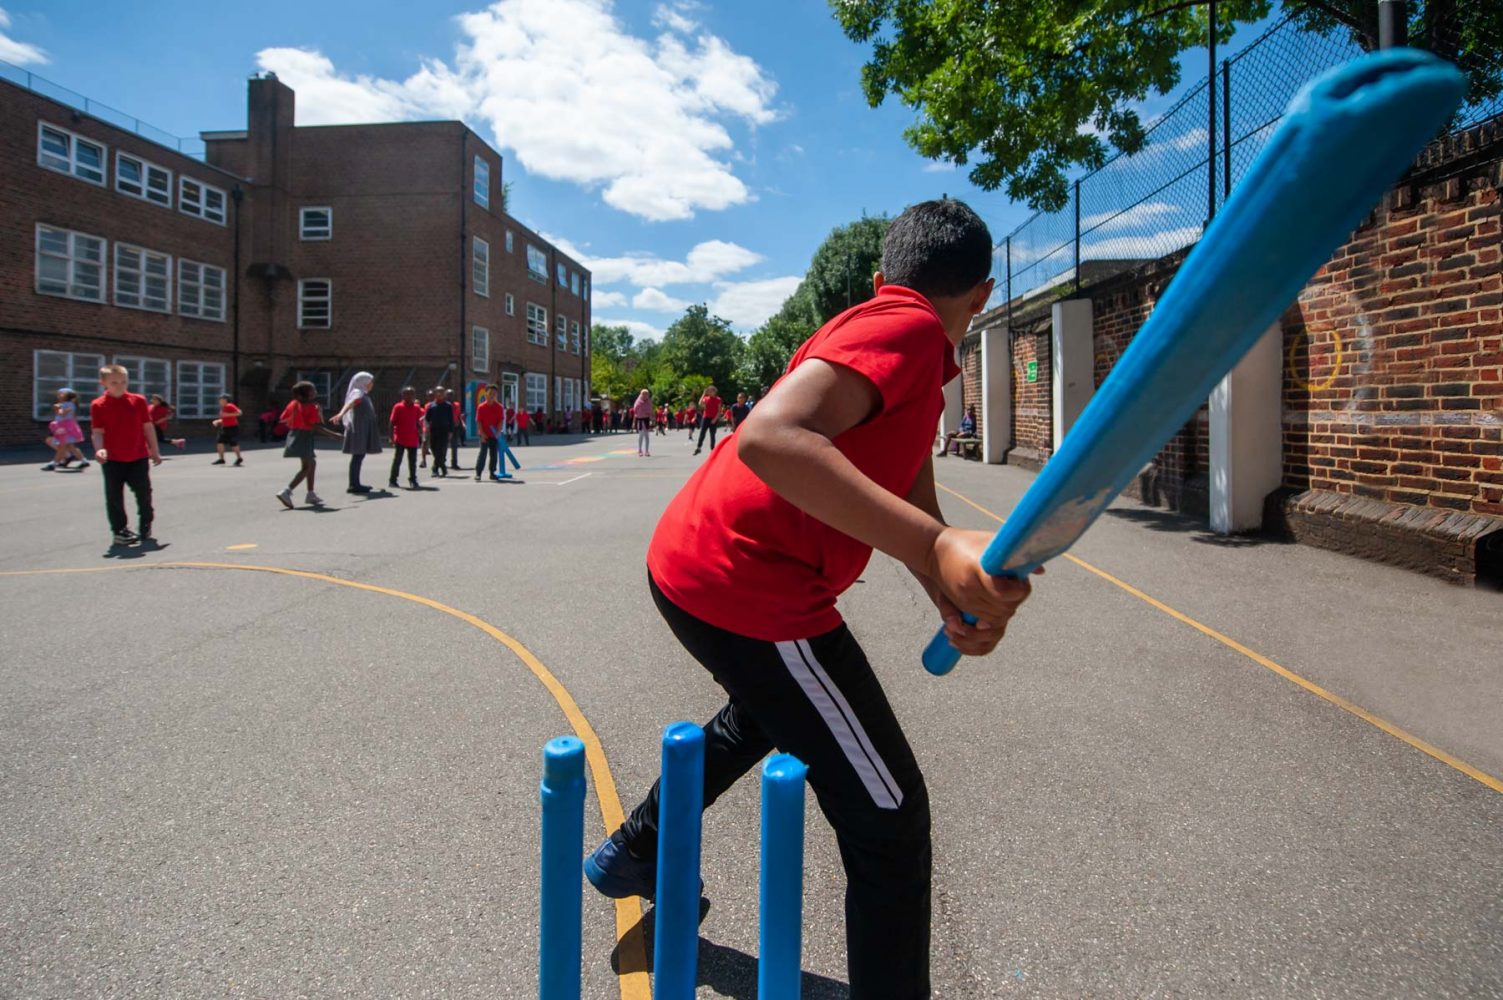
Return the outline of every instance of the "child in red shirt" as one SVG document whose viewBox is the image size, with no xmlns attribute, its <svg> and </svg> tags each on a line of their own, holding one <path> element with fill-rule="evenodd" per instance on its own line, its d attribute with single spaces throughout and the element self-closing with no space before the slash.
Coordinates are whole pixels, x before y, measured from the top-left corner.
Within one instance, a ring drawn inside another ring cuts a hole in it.
<svg viewBox="0 0 1503 1000">
<path fill-rule="evenodd" d="M 480 449 L 475 470 L 475 481 L 480 481 L 488 459 L 490 477 L 496 477 L 498 454 L 505 418 L 505 409 L 499 401 L 499 386 L 491 385 L 482 390 L 482 400 L 476 408 L 476 419 Z M 504 462 L 501 471 L 505 472 Z"/>
<path fill-rule="evenodd" d="M 158 442 L 169 442 L 180 449 L 185 448 L 186 438 L 171 438 L 169 432 L 169 425 L 174 412 L 173 408 L 161 394 L 152 394 L 149 398 L 149 413 L 156 430 Z"/>
<path fill-rule="evenodd" d="M 107 514 L 115 545 L 123 545 L 150 539 L 154 514 L 149 467 L 162 464 L 155 431 L 146 401 L 142 396 L 128 392 L 128 371 L 121 365 L 107 365 L 99 369 L 104 394 L 92 401 L 90 408 L 92 445 L 104 479 Z M 137 506 L 138 534 L 129 531 L 123 493 L 128 485 L 135 497 Z"/>
<path fill-rule="evenodd" d="M 238 467 L 244 465 L 239 440 L 239 418 L 242 411 L 233 403 L 228 395 L 221 395 L 219 399 L 220 407 L 219 417 L 212 422 L 218 430 L 216 442 L 217 458 L 211 465 L 226 465 L 225 452 L 227 447 L 233 448 L 236 458 L 234 465 Z"/>
<path fill-rule="evenodd" d="M 404 386 L 400 393 L 400 399 L 393 407 L 389 419 L 391 440 L 395 450 L 389 477 L 389 487 L 398 488 L 398 477 L 403 456 L 407 459 L 409 489 L 420 489 L 416 475 L 417 451 L 422 443 L 424 407 L 416 402 L 416 392 L 413 386 Z"/>
<path fill-rule="evenodd" d="M 943 406 L 942 385 L 957 374 L 954 350 L 991 295 L 991 239 L 983 222 L 961 202 L 947 200 L 911 206 L 890 225 L 872 299 L 830 320 L 795 353 L 785 374 L 730 439 L 692 476 L 661 516 L 647 553 L 650 593 L 672 632 L 730 697 L 705 728 L 704 802 L 707 807 L 773 748 L 793 754 L 808 766 L 808 781 L 839 842 L 848 880 L 846 900 L 849 981 L 851 999 L 929 997 L 931 818 L 925 784 L 903 731 L 862 649 L 836 609 L 836 600 L 860 575 L 875 547 L 906 564 L 939 609 L 951 642 L 969 656 L 989 653 L 1029 589 L 1027 582 L 988 576 L 978 561 L 991 535 L 945 526 L 935 492 L 930 444 Z M 585 863 L 585 875 L 607 896 L 653 895 L 656 875 L 658 788 L 655 784 L 629 818 Z M 979 619 L 967 626 L 962 610 Z"/>
<path fill-rule="evenodd" d="M 700 399 L 700 406 L 702 415 L 698 445 L 693 453 L 698 456 L 703 448 L 706 431 L 709 435 L 712 453 L 716 442 L 716 427 L 723 401 L 718 395 L 715 385 L 709 385 Z"/>
<path fill-rule="evenodd" d="M 313 507 L 322 506 L 323 500 L 314 492 L 316 468 L 315 436 L 320 433 L 339 441 L 343 437 L 323 426 L 323 420 L 315 386 L 310 381 L 299 381 L 292 388 L 292 398 L 280 415 L 280 421 L 288 428 L 283 457 L 297 457 L 300 461 L 300 470 L 286 487 L 275 496 L 286 508 L 293 508 L 293 490 L 305 480 L 307 489 L 305 503 Z"/>
</svg>

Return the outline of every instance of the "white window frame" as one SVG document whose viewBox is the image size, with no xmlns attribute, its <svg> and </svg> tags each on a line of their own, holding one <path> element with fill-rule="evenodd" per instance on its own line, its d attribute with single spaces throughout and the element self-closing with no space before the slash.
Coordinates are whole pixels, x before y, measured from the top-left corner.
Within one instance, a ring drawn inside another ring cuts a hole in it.
<svg viewBox="0 0 1503 1000">
<path fill-rule="evenodd" d="M 108 252 L 108 241 L 101 237 L 37 222 L 35 230 L 34 288 L 38 294 L 71 299 L 78 301 L 102 304 L 106 302 L 106 276 Z M 42 287 L 42 261 L 44 256 L 49 259 L 64 261 L 67 273 L 66 282 L 66 291 L 46 290 Z M 77 279 L 81 265 L 98 267 L 97 296 L 75 294 L 75 289 L 82 287 Z M 66 254 L 59 254 L 49 251 L 44 254 L 42 243 L 44 230 L 54 234 L 61 234 L 67 237 Z M 97 244 L 98 260 L 93 260 L 80 256 L 80 240 L 93 241 Z"/>
<path fill-rule="evenodd" d="M 226 298 L 228 294 L 227 275 L 224 268 L 179 257 L 177 269 L 178 290 L 177 295 L 177 309 L 180 316 L 208 321 L 224 323 Z M 219 304 L 216 310 L 209 305 L 210 293 L 214 286 L 208 278 L 218 275 Z"/>
<path fill-rule="evenodd" d="M 105 186 L 109 168 L 108 147 L 103 143 L 47 122 L 38 120 L 37 163 L 44 168 L 68 175 L 99 186 Z M 66 157 L 43 149 L 43 135 L 47 130 L 67 138 Z M 91 146 L 98 152 L 98 177 L 91 176 L 95 168 L 81 166 L 77 152 L 80 144 Z M 86 170 L 90 173 L 83 173 L 79 171 Z"/>
<path fill-rule="evenodd" d="M 332 329 L 332 278 L 306 278 L 298 280 L 297 293 L 297 328 L 302 329 Z M 311 283 L 321 283 L 326 289 L 322 299 L 325 309 L 324 323 L 309 323 L 307 316 L 307 305 L 319 302 L 317 297 L 310 297 L 306 287 Z"/>
<path fill-rule="evenodd" d="M 172 400 L 173 372 L 174 363 L 170 360 L 140 356 L 121 355 L 116 354 L 112 363 L 126 367 L 130 375 L 130 391 L 148 398 L 155 393 L 159 393 L 164 400 Z M 160 378 L 155 379 L 147 374 L 154 366 L 159 366 Z"/>
<path fill-rule="evenodd" d="M 131 244 L 115 242 L 113 256 L 113 297 L 115 306 L 167 314 L 172 313 L 173 259 L 170 255 Z M 148 267 L 153 260 L 160 263 L 161 294 L 159 306 L 150 304 L 147 291 Z M 122 291 L 122 279 L 136 281 L 136 291 Z M 137 262 L 135 266 L 121 259 L 123 254 L 137 256 Z M 135 302 L 127 301 L 129 297 L 134 297 Z"/>
<path fill-rule="evenodd" d="M 325 406 L 331 405 L 330 396 L 332 389 L 333 374 L 325 370 L 299 370 L 296 374 L 296 381 L 307 381 L 315 386 L 316 397 Z"/>
<path fill-rule="evenodd" d="M 560 351 L 567 351 L 568 347 L 568 333 L 567 318 L 562 314 L 556 315 L 556 349 Z"/>
<path fill-rule="evenodd" d="M 562 411 L 562 376 L 555 375 L 553 388 L 554 392 L 554 408 Z"/>
<path fill-rule="evenodd" d="M 565 378 L 563 386 L 563 399 L 564 403 L 563 410 L 571 412 L 576 409 L 576 380 L 571 378 Z"/>
<path fill-rule="evenodd" d="M 476 294 L 482 297 L 489 297 L 489 242 L 475 235 L 472 244 L 472 287 Z"/>
<path fill-rule="evenodd" d="M 217 417 L 219 412 L 219 396 L 227 392 L 225 377 L 225 367 L 223 363 L 188 361 L 178 361 L 176 374 L 177 388 L 176 410 L 179 419 L 211 419 Z M 197 390 L 197 400 L 188 400 L 184 398 L 185 387 Z M 205 373 L 217 372 L 217 380 L 212 381 L 204 379 Z M 189 370 L 195 371 L 195 378 L 185 379 L 184 372 Z"/>
<path fill-rule="evenodd" d="M 225 190 L 186 175 L 179 175 L 178 192 L 178 210 L 184 214 L 223 226 L 226 222 L 228 199 L 228 194 Z M 195 186 L 199 192 L 198 197 L 190 199 L 186 192 L 187 185 Z M 217 212 L 209 206 L 210 195 L 217 195 L 219 202 Z"/>
<path fill-rule="evenodd" d="M 505 250 L 508 254 L 514 252 L 514 236 L 511 230 L 505 230 L 504 242 Z"/>
<path fill-rule="evenodd" d="M 510 293 L 505 293 L 504 298 L 504 311 L 506 316 L 515 316 L 514 301 L 514 296 Z"/>
<path fill-rule="evenodd" d="M 590 299 L 590 285 L 588 277 L 587 277 L 582 280 L 582 295 L 581 297 L 587 301 Z"/>
<path fill-rule="evenodd" d="M 472 372 L 488 373 L 490 369 L 490 335 L 488 329 L 478 326 L 472 326 L 471 340 Z"/>
<path fill-rule="evenodd" d="M 473 197 L 476 204 L 488 210 L 490 206 L 490 190 L 489 186 L 490 172 L 490 163 L 482 156 L 477 154 L 474 158 L 473 181 Z"/>
<path fill-rule="evenodd" d="M 502 404 L 509 409 L 515 409 L 520 399 L 519 376 L 514 372 L 503 372 L 501 378 Z"/>
<path fill-rule="evenodd" d="M 578 272 L 570 271 L 570 289 L 572 294 L 579 296 L 581 292 L 581 280 Z"/>
<path fill-rule="evenodd" d="M 309 242 L 331 240 L 333 231 L 332 207 L 326 206 L 306 206 L 299 209 L 299 240 Z M 324 212 L 326 223 L 321 227 L 309 224 L 309 213 Z"/>
<path fill-rule="evenodd" d="M 526 247 L 527 263 L 527 273 L 530 278 L 545 285 L 549 282 L 546 268 L 547 260 L 546 253 L 528 243 Z M 540 267 L 534 267 L 540 261 Z"/>
<path fill-rule="evenodd" d="M 541 346 L 548 346 L 548 312 L 546 308 L 529 301 L 526 305 L 527 331 L 527 339 L 529 343 Z"/>
<path fill-rule="evenodd" d="M 115 190 L 128 196 L 142 200 L 170 209 L 173 204 L 173 171 L 158 164 L 122 150 L 117 150 L 115 156 Z M 138 185 L 123 178 L 122 164 L 131 164 L 141 177 Z M 160 179 L 160 187 L 152 184 L 153 177 Z"/>
<path fill-rule="evenodd" d="M 576 355 L 581 354 L 581 342 L 580 338 L 581 330 L 580 325 L 578 321 L 570 321 L 570 352 Z"/>
<path fill-rule="evenodd" d="M 98 384 L 99 370 L 106 362 L 102 354 L 45 350 L 33 350 L 33 419 L 50 421 L 55 415 L 52 409 L 59 389 L 70 388 L 79 394 L 75 418 L 81 423 L 89 423 L 88 395 L 90 386 Z M 44 356 L 55 359 L 64 359 L 65 374 L 60 377 L 54 376 L 47 378 L 48 387 L 43 391 L 41 371 Z"/>
<path fill-rule="evenodd" d="M 540 409 L 547 413 L 548 409 L 547 386 L 547 377 L 544 373 L 526 372 L 525 377 L 525 408 L 529 414 L 536 412 Z"/>
<path fill-rule="evenodd" d="M 581 324 L 581 355 L 586 357 L 589 353 L 589 345 L 590 327 L 586 324 Z"/>
<path fill-rule="evenodd" d="M 557 282 L 561 289 L 568 290 L 568 270 L 566 266 L 563 262 L 556 262 L 556 270 Z"/>
</svg>

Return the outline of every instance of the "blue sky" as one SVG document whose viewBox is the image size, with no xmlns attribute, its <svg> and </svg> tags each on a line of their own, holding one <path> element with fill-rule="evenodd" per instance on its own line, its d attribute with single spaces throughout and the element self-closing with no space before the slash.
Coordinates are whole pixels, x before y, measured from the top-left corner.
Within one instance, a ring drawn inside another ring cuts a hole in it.
<svg viewBox="0 0 1503 1000">
<path fill-rule="evenodd" d="M 747 332 L 778 307 L 829 230 L 866 214 L 895 213 L 909 203 L 944 194 L 963 198 L 981 213 L 998 239 L 1030 213 L 970 184 L 963 173 L 921 159 L 900 135 L 914 114 L 893 101 L 873 111 L 858 89 L 864 50 L 846 40 L 822 0 L 702 3 L 667 0 L 522 0 L 376 5 L 340 0 L 263 0 L 252 8 L 176 0 L 128 5 L 87 0 L 9 1 L 0 15 L 0 57 L 178 136 L 245 127 L 245 78 L 270 68 L 298 92 L 298 124 L 462 117 L 502 152 L 514 216 L 580 255 L 595 270 L 595 321 L 625 321 L 647 336 L 668 326 L 688 303 L 703 301 Z"/>
</svg>

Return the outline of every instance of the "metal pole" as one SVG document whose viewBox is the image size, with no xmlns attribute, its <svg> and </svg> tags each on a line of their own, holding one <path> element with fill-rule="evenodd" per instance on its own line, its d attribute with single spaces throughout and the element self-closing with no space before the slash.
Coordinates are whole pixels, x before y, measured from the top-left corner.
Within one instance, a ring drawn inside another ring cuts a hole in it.
<svg viewBox="0 0 1503 1000">
<path fill-rule="evenodd" d="M 776 754 L 764 764 L 762 781 L 761 864 L 760 882 L 758 1000 L 799 1000 L 801 981 L 801 927 L 806 765 L 788 754 Z"/>
<path fill-rule="evenodd" d="M 543 775 L 540 785 L 542 816 L 540 927 L 539 950 L 539 1000 L 579 1000 L 581 993 L 581 926 L 582 916 L 580 855 L 583 839 L 585 785 L 584 776 L 585 751 L 582 741 L 573 735 L 554 739 L 545 744 Z"/>
<path fill-rule="evenodd" d="M 1217 97 L 1216 47 L 1217 43 L 1217 9 L 1216 0 L 1208 0 L 1208 149 L 1208 200 L 1207 225 L 1214 219 L 1216 208 L 1216 165 Z"/>
<path fill-rule="evenodd" d="M 1075 294 L 1079 293 L 1081 286 L 1081 244 L 1080 201 L 1080 182 L 1078 178 L 1074 183 L 1074 278 Z"/>
<path fill-rule="evenodd" d="M 1005 283 L 1005 291 L 1007 303 L 1007 326 L 1010 334 L 1012 326 L 1011 256 L 1011 235 L 1005 237 L 1005 266 L 1006 270 Z"/>
<path fill-rule="evenodd" d="M 1379 48 L 1384 49 L 1407 46 L 1407 7 L 1406 0 L 1379 0 L 1378 10 L 1379 18 Z"/>
<path fill-rule="evenodd" d="M 1223 181 L 1223 203 L 1230 195 L 1232 187 L 1232 167 L 1230 61 L 1224 60 L 1222 66 L 1222 127 Z"/>
<path fill-rule="evenodd" d="M 705 736 L 701 727 L 683 720 L 667 726 L 662 739 L 658 859 L 653 970 L 654 995 L 660 1000 L 693 1000 L 696 995 L 700 860 Z"/>
</svg>

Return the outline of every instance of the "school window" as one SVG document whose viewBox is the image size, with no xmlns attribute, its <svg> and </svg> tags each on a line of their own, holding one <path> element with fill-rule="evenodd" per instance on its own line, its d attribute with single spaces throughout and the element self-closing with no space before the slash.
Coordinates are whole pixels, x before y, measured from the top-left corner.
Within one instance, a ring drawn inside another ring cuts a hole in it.
<svg viewBox="0 0 1503 1000">
<path fill-rule="evenodd" d="M 546 374 L 528 372 L 525 376 L 525 407 L 530 412 L 534 412 L 540 409 L 547 410 L 547 387 Z"/>
<path fill-rule="evenodd" d="M 104 273 L 105 239 L 85 234 L 38 224 L 36 231 L 36 291 L 41 294 L 59 296 L 93 302 L 104 302 Z"/>
<path fill-rule="evenodd" d="M 562 397 L 563 395 L 562 384 L 563 380 L 561 376 L 554 376 L 554 386 L 553 390 L 554 394 L 555 406 L 561 408 Z"/>
<path fill-rule="evenodd" d="M 332 239 L 332 207 L 305 207 L 300 209 L 299 218 L 299 233 L 301 241 L 326 241 Z"/>
<path fill-rule="evenodd" d="M 526 306 L 527 314 L 527 338 L 529 343 L 545 346 L 547 345 L 547 309 L 529 302 Z"/>
<path fill-rule="evenodd" d="M 567 320 L 565 316 L 560 315 L 556 317 L 556 326 L 557 334 L 556 345 L 558 350 L 562 351 L 567 350 Z"/>
<path fill-rule="evenodd" d="M 39 123 L 38 154 L 39 165 L 100 185 L 105 184 L 106 156 L 106 147 L 69 131 L 44 123 Z"/>
<path fill-rule="evenodd" d="M 473 240 L 472 257 L 472 284 L 476 294 L 485 297 L 489 297 L 489 243 L 476 236 Z"/>
<path fill-rule="evenodd" d="M 589 351 L 589 340 L 590 330 L 588 326 L 583 326 L 581 333 L 581 348 L 582 354 L 588 355 Z"/>
<path fill-rule="evenodd" d="M 181 259 L 178 264 L 178 311 L 181 315 L 206 320 L 223 321 L 225 317 L 225 299 L 226 273 L 223 268 Z"/>
<path fill-rule="evenodd" d="M 206 419 L 217 417 L 219 410 L 219 396 L 225 393 L 225 366 L 221 364 L 185 361 L 178 361 L 177 366 L 177 405 L 178 417 L 186 419 Z"/>
<path fill-rule="evenodd" d="M 168 255 L 116 242 L 114 249 L 114 302 L 118 306 L 166 313 L 170 311 L 171 294 L 170 286 L 171 259 Z"/>
<path fill-rule="evenodd" d="M 568 288 L 568 271 L 564 264 L 560 262 L 556 266 L 557 280 L 560 287 L 564 288 Z"/>
<path fill-rule="evenodd" d="M 471 344 L 472 366 L 472 371 L 484 373 L 490 370 L 490 342 L 489 331 L 476 325 L 472 330 Z"/>
<path fill-rule="evenodd" d="M 178 202 L 180 211 L 186 214 L 219 224 L 225 224 L 226 192 L 220 189 L 184 176 L 179 178 Z"/>
<path fill-rule="evenodd" d="M 528 276 L 541 283 L 547 284 L 546 256 L 542 251 L 529 244 L 526 249 Z"/>
<path fill-rule="evenodd" d="M 585 278 L 582 282 L 582 297 L 588 301 L 590 297 L 590 288 L 589 279 Z"/>
<path fill-rule="evenodd" d="M 581 396 L 582 405 L 588 404 L 590 397 L 590 383 L 588 379 L 584 379 L 583 382 L 583 386 Z"/>
<path fill-rule="evenodd" d="M 505 315 L 510 316 L 514 316 L 514 301 L 512 293 L 506 293 L 504 297 L 504 307 Z"/>
<path fill-rule="evenodd" d="M 570 411 L 575 409 L 575 379 L 565 379 L 563 385 L 563 409 Z"/>
<path fill-rule="evenodd" d="M 510 409 L 516 408 L 519 396 L 519 379 L 516 373 L 507 372 L 502 374 L 501 388 L 502 392 L 502 402 L 504 406 Z"/>
<path fill-rule="evenodd" d="M 315 399 L 326 405 L 330 403 L 330 394 L 332 386 L 332 374 L 327 371 L 297 371 L 296 376 L 297 381 L 307 381 L 315 387 Z"/>
<path fill-rule="evenodd" d="M 332 320 L 332 282 L 328 279 L 301 279 L 298 283 L 298 327 L 302 329 L 319 328 L 330 328 Z"/>
<path fill-rule="evenodd" d="M 82 422 L 88 422 L 88 403 L 98 382 L 98 370 L 106 363 L 103 355 L 94 354 L 36 350 L 34 354 L 33 379 L 33 419 L 49 421 L 55 417 L 53 408 L 58 390 L 70 388 L 79 394 L 76 418 Z"/>
<path fill-rule="evenodd" d="M 580 324 L 576 321 L 571 321 L 570 330 L 570 351 L 575 354 L 580 354 L 581 350 L 580 333 Z"/>
<path fill-rule="evenodd" d="M 169 208 L 172 204 L 172 173 L 167 169 L 137 157 L 118 151 L 116 157 L 115 179 L 116 190 L 133 197 L 144 199 Z"/>
<path fill-rule="evenodd" d="M 131 356 L 116 355 L 112 363 L 126 367 L 128 374 L 130 391 L 149 398 L 153 394 L 161 395 L 164 400 L 171 400 L 171 381 L 172 361 Z"/>
<path fill-rule="evenodd" d="M 475 156 L 474 161 L 474 181 L 473 194 L 475 202 L 483 208 L 489 208 L 489 164 L 480 156 Z"/>
<path fill-rule="evenodd" d="M 514 239 L 512 231 L 506 230 L 504 239 L 505 251 L 509 253 L 514 252 Z"/>
<path fill-rule="evenodd" d="M 572 293 L 578 297 L 581 293 L 581 282 L 579 272 L 570 272 L 570 288 Z"/>
</svg>

